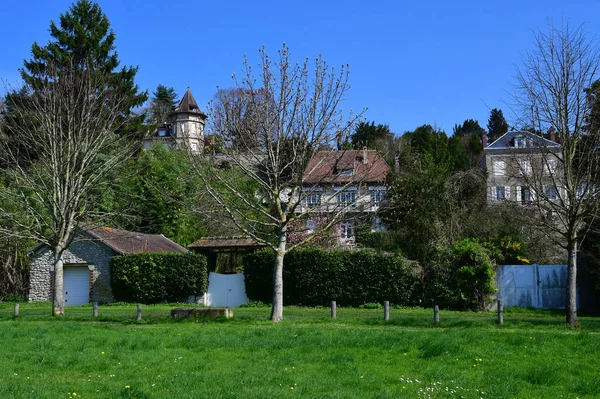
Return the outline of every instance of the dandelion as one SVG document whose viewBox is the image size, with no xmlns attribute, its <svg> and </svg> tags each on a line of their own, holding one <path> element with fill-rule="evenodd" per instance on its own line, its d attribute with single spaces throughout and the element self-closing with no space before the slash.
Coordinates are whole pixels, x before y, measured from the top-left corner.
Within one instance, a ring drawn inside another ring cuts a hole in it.
<svg viewBox="0 0 600 399">
<path fill-rule="evenodd" d="M 101 355 L 104 355 L 105 353 L 106 352 L 101 352 Z"/>
<path fill-rule="evenodd" d="M 130 389 L 130 387 L 131 386 L 127 385 L 126 384 L 125 389 Z"/>
<path fill-rule="evenodd" d="M 360 378 L 363 379 L 365 377 L 361 375 Z"/>
</svg>

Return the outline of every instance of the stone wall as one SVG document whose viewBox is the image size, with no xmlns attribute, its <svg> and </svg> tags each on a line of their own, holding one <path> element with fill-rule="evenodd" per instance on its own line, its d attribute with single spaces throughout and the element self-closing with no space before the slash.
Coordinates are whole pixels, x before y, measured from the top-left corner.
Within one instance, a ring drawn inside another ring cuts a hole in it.
<svg viewBox="0 0 600 399">
<path fill-rule="evenodd" d="M 91 300 L 99 302 L 109 302 L 113 300 L 110 284 L 110 259 L 115 255 L 114 251 L 101 242 L 85 240 L 83 241 L 76 241 L 71 244 L 69 248 L 63 255 L 64 265 L 66 266 L 75 264 L 93 266 L 93 271 L 91 274 Z M 51 301 L 53 266 L 53 256 L 52 251 L 48 248 L 41 248 L 31 255 L 30 291 L 28 301 Z"/>
</svg>

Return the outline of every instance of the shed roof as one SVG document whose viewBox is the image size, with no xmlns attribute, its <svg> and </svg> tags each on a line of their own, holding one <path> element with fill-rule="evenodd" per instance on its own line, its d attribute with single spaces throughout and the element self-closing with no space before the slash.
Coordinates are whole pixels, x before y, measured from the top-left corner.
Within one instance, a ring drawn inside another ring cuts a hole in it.
<svg viewBox="0 0 600 399">
<path fill-rule="evenodd" d="M 257 248 L 263 247 L 266 245 L 259 242 L 248 236 L 232 236 L 228 237 L 204 237 L 199 239 L 199 240 L 188 246 L 188 248 L 197 250 L 206 249 L 214 249 Z"/>
<path fill-rule="evenodd" d="M 107 227 L 84 228 L 85 233 L 102 242 L 118 253 L 123 255 L 128 254 L 134 254 L 144 252 L 168 252 L 185 253 L 189 252 L 187 249 L 172 241 L 161 234 L 147 234 L 118 229 Z"/>
</svg>

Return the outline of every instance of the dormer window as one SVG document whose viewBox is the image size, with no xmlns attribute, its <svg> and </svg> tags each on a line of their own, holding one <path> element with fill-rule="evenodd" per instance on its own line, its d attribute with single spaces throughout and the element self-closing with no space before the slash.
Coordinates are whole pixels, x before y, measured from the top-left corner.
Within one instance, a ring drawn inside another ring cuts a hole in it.
<svg viewBox="0 0 600 399">
<path fill-rule="evenodd" d="M 159 127 L 157 133 L 158 137 L 163 137 L 167 136 L 167 128 L 165 127 Z"/>
<path fill-rule="evenodd" d="M 338 171 L 338 175 L 343 176 L 350 176 L 354 175 L 354 169 L 339 169 Z"/>
<path fill-rule="evenodd" d="M 526 146 L 526 140 L 524 136 L 517 136 L 516 138 L 515 136 L 514 146 L 518 148 L 525 148 Z"/>
</svg>

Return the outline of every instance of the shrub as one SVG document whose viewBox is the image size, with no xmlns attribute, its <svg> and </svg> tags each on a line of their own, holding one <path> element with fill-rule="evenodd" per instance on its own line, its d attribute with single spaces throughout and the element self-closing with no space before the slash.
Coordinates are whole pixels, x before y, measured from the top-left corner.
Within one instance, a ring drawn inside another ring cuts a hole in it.
<svg viewBox="0 0 600 399">
<path fill-rule="evenodd" d="M 111 262 L 111 284 L 115 300 L 120 301 L 147 303 L 154 303 L 163 301 L 172 302 L 180 302 L 190 296 L 203 294 L 207 289 L 207 264 L 204 256 L 196 254 L 164 253 L 139 253 L 141 254 L 127 255 L 113 258 Z"/>
<path fill-rule="evenodd" d="M 438 249 L 436 256 L 427 265 L 425 273 L 424 298 L 426 304 L 430 306 L 436 304 L 444 308 L 477 310 L 484 309 L 490 295 L 495 292 L 495 271 L 491 261 L 484 247 L 475 240 L 465 239 L 455 244 L 449 249 Z"/>
<path fill-rule="evenodd" d="M 399 252 L 401 244 L 401 237 L 399 233 L 394 231 L 378 232 L 359 230 L 356 233 L 356 242 L 360 247 L 367 248 L 372 248 L 377 250 Z"/>
<path fill-rule="evenodd" d="M 419 271 L 406 266 L 401 257 L 371 250 L 351 251 L 334 250 L 330 251 L 313 248 L 295 249 L 287 254 L 284 261 L 283 277 L 284 281 L 284 304 L 307 306 L 327 305 L 333 300 L 343 306 L 357 306 L 369 303 L 380 303 L 387 300 L 394 304 L 405 305 L 414 304 L 420 281 Z M 246 283 L 246 292 L 250 299 L 270 303 L 272 299 L 274 253 L 266 250 L 247 255 L 244 260 Z"/>
</svg>

